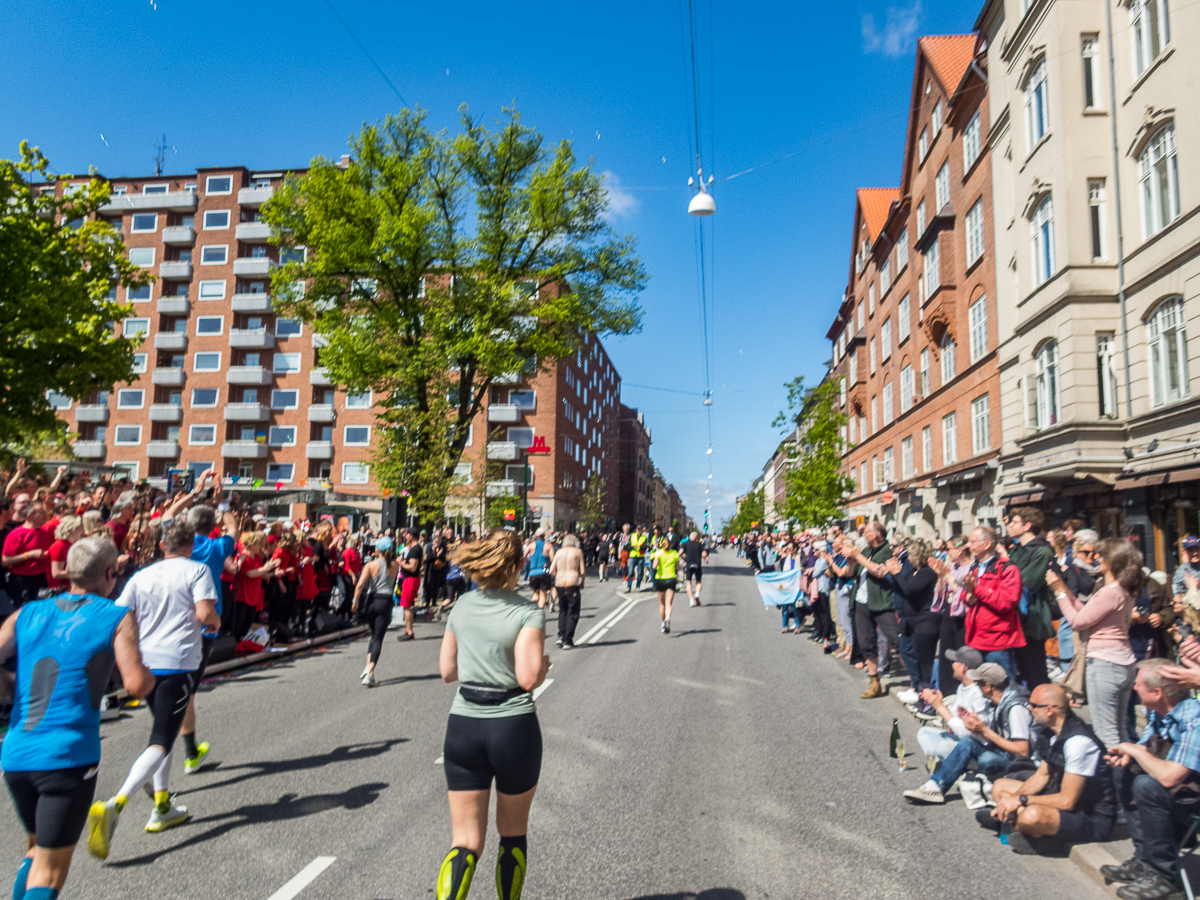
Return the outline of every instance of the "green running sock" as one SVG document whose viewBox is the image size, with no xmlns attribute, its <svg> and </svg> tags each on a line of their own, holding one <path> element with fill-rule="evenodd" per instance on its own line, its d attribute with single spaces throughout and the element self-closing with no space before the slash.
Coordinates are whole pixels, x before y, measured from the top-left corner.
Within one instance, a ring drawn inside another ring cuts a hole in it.
<svg viewBox="0 0 1200 900">
<path fill-rule="evenodd" d="M 28 874 L 32 863 L 32 858 L 27 856 L 23 858 L 13 883 L 12 900 L 23 900 L 27 892 L 26 887 Z"/>
<path fill-rule="evenodd" d="M 477 860 L 476 854 L 467 848 L 455 847 L 447 855 L 440 868 L 436 886 L 436 900 L 465 900 L 469 892 Z"/>
<path fill-rule="evenodd" d="M 501 837 L 496 867 L 496 887 L 499 900 L 520 900 L 526 873 L 527 839 L 525 835 L 513 837 Z"/>
</svg>

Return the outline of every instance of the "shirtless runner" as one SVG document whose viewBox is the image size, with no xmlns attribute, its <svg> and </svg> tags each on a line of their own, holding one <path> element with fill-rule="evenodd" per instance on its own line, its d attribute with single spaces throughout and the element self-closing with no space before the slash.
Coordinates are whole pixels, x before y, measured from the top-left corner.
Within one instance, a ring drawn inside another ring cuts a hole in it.
<svg viewBox="0 0 1200 900">
<path fill-rule="evenodd" d="M 578 537 L 573 534 L 569 534 L 564 537 L 561 549 L 553 556 L 548 573 L 553 578 L 560 606 L 559 616 L 557 646 L 564 649 L 572 649 L 575 632 L 580 618 L 581 594 L 585 579 L 585 569 L 584 558 Z"/>
</svg>

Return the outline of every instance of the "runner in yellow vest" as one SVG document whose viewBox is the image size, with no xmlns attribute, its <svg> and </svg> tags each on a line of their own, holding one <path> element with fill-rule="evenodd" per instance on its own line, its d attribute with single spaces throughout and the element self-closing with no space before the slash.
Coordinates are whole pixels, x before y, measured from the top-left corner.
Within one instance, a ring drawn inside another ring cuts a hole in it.
<svg viewBox="0 0 1200 900">
<path fill-rule="evenodd" d="M 659 547 L 653 552 L 656 574 L 654 584 L 659 600 L 661 627 L 661 633 L 669 634 L 672 605 L 676 584 L 676 576 L 680 553 L 672 547 L 668 538 L 664 537 L 658 541 Z"/>
<path fill-rule="evenodd" d="M 634 576 L 636 571 L 636 583 L 639 591 L 641 587 L 641 582 L 644 574 L 646 545 L 649 539 L 644 525 L 640 530 L 630 536 L 629 563 L 626 580 L 626 593 L 630 592 L 634 581 Z"/>
</svg>

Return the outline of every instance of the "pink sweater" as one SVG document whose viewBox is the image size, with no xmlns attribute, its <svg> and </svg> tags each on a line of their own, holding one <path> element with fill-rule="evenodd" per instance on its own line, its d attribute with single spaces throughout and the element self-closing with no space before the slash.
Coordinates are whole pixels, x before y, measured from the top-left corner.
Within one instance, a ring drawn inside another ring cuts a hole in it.
<svg viewBox="0 0 1200 900">
<path fill-rule="evenodd" d="M 1135 601 L 1118 582 L 1114 582 L 1097 590 L 1085 603 L 1064 594 L 1059 601 L 1063 613 L 1074 630 L 1087 633 L 1087 657 L 1106 661 L 1119 665 L 1131 665 L 1137 661 L 1130 645 L 1128 632 Z"/>
</svg>

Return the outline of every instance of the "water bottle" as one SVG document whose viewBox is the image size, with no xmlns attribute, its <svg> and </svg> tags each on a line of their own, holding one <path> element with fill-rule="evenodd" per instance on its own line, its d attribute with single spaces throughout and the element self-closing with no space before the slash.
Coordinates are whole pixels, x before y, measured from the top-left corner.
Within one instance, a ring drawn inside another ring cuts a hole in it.
<svg viewBox="0 0 1200 900">
<path fill-rule="evenodd" d="M 889 748 L 891 758 L 899 759 L 903 757 L 903 743 L 898 726 L 898 719 L 894 718 L 890 737 Z"/>
</svg>

